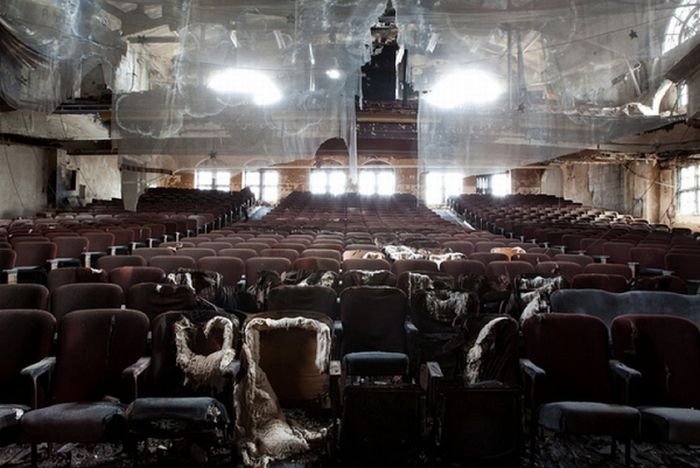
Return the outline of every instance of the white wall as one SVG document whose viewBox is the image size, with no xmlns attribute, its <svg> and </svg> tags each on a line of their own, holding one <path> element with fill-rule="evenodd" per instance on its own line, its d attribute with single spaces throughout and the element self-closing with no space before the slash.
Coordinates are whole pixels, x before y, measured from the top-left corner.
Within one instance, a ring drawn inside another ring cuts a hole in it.
<svg viewBox="0 0 700 468">
<path fill-rule="evenodd" d="M 0 218 L 12 218 L 20 216 L 32 216 L 37 212 L 45 209 L 47 197 L 46 188 L 48 177 L 47 173 L 48 151 L 40 148 L 20 145 L 0 145 Z"/>
<path fill-rule="evenodd" d="M 79 169 L 77 181 L 78 186 L 85 185 L 85 202 L 88 203 L 95 199 L 106 200 L 122 197 L 122 182 L 121 173 L 119 169 L 119 155 L 91 155 L 89 156 L 68 156 L 69 165 L 74 169 Z"/>
</svg>

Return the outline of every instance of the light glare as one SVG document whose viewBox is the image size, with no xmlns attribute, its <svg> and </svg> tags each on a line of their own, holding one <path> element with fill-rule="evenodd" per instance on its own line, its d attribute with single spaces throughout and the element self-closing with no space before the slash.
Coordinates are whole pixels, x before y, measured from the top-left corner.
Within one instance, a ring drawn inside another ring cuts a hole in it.
<svg viewBox="0 0 700 468">
<path fill-rule="evenodd" d="M 278 88 L 269 77 L 258 71 L 232 68 L 213 74 L 208 81 L 208 87 L 220 93 L 233 94 L 243 94 L 251 96 L 254 103 L 261 106 L 273 104 L 277 102 L 281 99 L 281 94 Z"/>
<path fill-rule="evenodd" d="M 441 108 L 449 109 L 468 104 L 483 104 L 495 101 L 503 92 L 503 88 L 499 81 L 493 74 L 480 70 L 463 70 L 448 75 L 436 83 L 432 91 L 426 96 L 426 100 L 431 104 Z"/>
<path fill-rule="evenodd" d="M 330 79 L 337 80 L 341 78 L 341 72 L 337 69 L 328 69 L 327 71 L 326 69 L 326 74 Z"/>
</svg>

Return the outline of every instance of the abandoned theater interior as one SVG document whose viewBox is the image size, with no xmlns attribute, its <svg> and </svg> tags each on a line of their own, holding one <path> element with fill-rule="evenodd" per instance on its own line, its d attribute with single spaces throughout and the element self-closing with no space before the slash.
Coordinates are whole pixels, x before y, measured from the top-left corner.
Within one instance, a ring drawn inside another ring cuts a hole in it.
<svg viewBox="0 0 700 468">
<path fill-rule="evenodd" d="M 700 3 L 695 0 L 3 0 L 0 4 L 0 466 L 373 466 L 700 467 Z"/>
</svg>

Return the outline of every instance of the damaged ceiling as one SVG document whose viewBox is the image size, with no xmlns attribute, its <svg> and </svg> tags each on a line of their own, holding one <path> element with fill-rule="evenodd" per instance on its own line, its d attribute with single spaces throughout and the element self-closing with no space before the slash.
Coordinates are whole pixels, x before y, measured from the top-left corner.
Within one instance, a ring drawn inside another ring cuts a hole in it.
<svg viewBox="0 0 700 468">
<path fill-rule="evenodd" d="M 410 120 L 399 100 L 394 113 L 402 131 L 385 130 L 396 140 L 415 128 L 417 143 L 397 146 L 397 150 L 417 154 L 423 168 L 461 167 L 475 174 L 548 160 L 584 147 L 612 151 L 686 151 L 698 142 L 697 129 L 685 125 L 687 108 L 677 86 L 696 72 L 693 57 L 700 44 L 696 31 L 699 6 L 687 0 L 395 0 L 391 2 L 363 0 L 230 1 L 221 0 L 4 0 L 0 5 L 0 102 L 22 113 L 0 126 L 2 132 L 75 141 L 85 130 L 85 140 L 103 141 L 120 154 L 225 154 L 261 157 L 278 163 L 311 157 L 328 138 L 344 138 L 352 160 L 357 151 L 380 151 L 365 142 L 392 122 L 385 113 L 375 119 L 367 109 L 358 111 L 355 98 L 362 95 L 362 67 L 390 41 L 397 46 L 397 97 L 420 101 Z M 442 81 L 451 74 L 477 71 L 480 79 L 472 82 L 462 74 L 447 93 L 448 102 L 465 88 L 471 89 L 470 100 L 451 107 L 431 103 Z M 243 72 L 255 71 L 259 87 L 266 83 L 268 95 L 241 89 L 222 91 L 212 86 L 215 76 L 232 70 L 239 75 L 223 75 L 224 85 L 230 85 Z M 390 27 L 396 34 L 372 36 L 372 28 Z M 490 89 L 498 94 L 488 102 L 476 102 Z M 37 115 L 61 111 L 43 123 Z M 95 115 L 64 116 L 72 111 Z"/>
</svg>

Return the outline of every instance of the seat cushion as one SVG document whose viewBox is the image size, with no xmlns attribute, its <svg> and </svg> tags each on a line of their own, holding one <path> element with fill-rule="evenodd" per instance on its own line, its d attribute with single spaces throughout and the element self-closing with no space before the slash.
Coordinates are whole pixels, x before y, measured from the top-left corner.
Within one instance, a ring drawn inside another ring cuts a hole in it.
<svg viewBox="0 0 700 468">
<path fill-rule="evenodd" d="M 0 407 L 0 431 L 18 426 L 25 412 L 29 410 L 29 407 L 21 405 L 2 404 Z"/>
<path fill-rule="evenodd" d="M 685 408 L 659 407 L 640 408 L 642 420 L 642 431 L 645 437 L 655 440 L 660 440 L 666 442 L 685 444 L 700 444 L 700 410 Z"/>
<path fill-rule="evenodd" d="M 56 442 L 60 443 L 75 442 L 92 443 L 119 438 L 123 431 L 125 405 L 115 402 L 99 401 L 101 402 L 77 403 L 63 403 L 41 408 L 27 412 L 21 420 L 21 436 L 24 441 L 31 442 Z"/>
<path fill-rule="evenodd" d="M 225 426 L 229 421 L 228 413 L 222 403 L 212 397 L 183 397 L 181 398 L 138 398 L 131 403 L 126 412 L 129 430 L 154 436 L 167 436 L 175 434 L 181 436 L 187 433 L 194 433 L 213 432 Z"/>
<path fill-rule="evenodd" d="M 378 352 L 358 352 L 344 355 L 343 362 L 346 374 L 360 376 L 385 376 L 404 375 L 408 373 L 409 359 L 407 355 L 402 353 Z"/>
<path fill-rule="evenodd" d="M 582 402 L 565 401 L 545 404 L 540 408 L 539 423 L 547 429 L 557 432 L 610 435 L 631 437 L 639 434 L 640 422 L 640 415 L 638 410 L 627 406 L 593 402 Z"/>
</svg>

